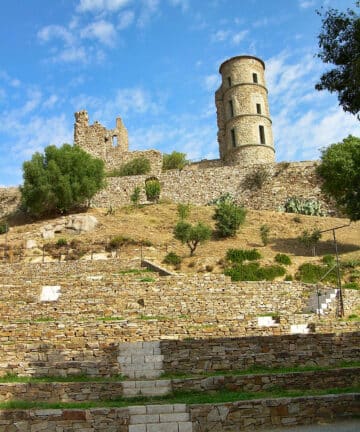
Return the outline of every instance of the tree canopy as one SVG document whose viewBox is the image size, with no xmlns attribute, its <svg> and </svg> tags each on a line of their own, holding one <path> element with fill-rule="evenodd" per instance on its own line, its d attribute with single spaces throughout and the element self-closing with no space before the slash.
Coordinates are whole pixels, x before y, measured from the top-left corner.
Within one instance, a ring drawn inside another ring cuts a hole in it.
<svg viewBox="0 0 360 432">
<path fill-rule="evenodd" d="M 322 189 L 325 194 L 334 199 L 338 207 L 353 221 L 360 220 L 360 138 L 350 135 L 341 142 L 333 144 L 322 151 L 321 163 L 316 170 L 323 180 Z"/>
<path fill-rule="evenodd" d="M 43 154 L 38 152 L 33 155 L 31 160 L 23 163 L 23 173 L 24 183 L 21 188 L 22 200 L 22 206 L 26 211 L 35 216 L 40 216 L 46 214 L 67 212 L 72 208 L 84 204 L 88 205 L 90 200 L 98 190 L 104 186 L 104 162 L 93 157 L 77 146 L 73 146 L 66 144 L 59 148 L 53 145 L 46 147 Z"/>
<path fill-rule="evenodd" d="M 190 256 L 194 256 L 193 255 L 199 243 L 203 243 L 210 239 L 212 231 L 210 227 L 199 222 L 195 225 L 193 225 L 183 220 L 178 222 L 174 229 L 173 233 L 175 238 L 188 246 L 190 250 Z"/>
<path fill-rule="evenodd" d="M 349 9 L 345 12 L 341 12 L 333 8 L 331 8 L 323 13 L 319 10 L 318 13 L 322 18 L 322 28 L 318 37 L 318 41 L 320 50 L 317 56 L 325 63 L 334 64 L 334 68 L 323 74 L 315 87 L 318 90 L 327 90 L 338 94 L 339 103 L 345 111 L 349 112 L 355 115 L 359 118 L 360 104 L 360 19 L 359 15 L 356 11 Z M 360 3 L 358 0 L 356 4 L 358 8 Z"/>
</svg>

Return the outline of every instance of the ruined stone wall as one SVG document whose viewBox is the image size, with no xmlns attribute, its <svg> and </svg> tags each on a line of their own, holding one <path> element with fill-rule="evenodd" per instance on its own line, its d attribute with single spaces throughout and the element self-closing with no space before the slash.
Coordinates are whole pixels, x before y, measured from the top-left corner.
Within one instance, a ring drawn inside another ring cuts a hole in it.
<svg viewBox="0 0 360 432">
<path fill-rule="evenodd" d="M 75 112 L 74 139 L 74 145 L 77 145 L 95 157 L 102 159 L 105 163 L 106 169 L 110 170 L 118 168 L 122 165 L 137 157 L 145 157 L 150 160 L 151 168 L 151 174 L 156 175 L 161 171 L 162 163 L 162 156 L 160 152 L 155 150 L 130 152 L 128 148 L 128 133 L 120 117 L 116 119 L 116 127 L 110 131 L 96 121 L 93 125 L 89 125 L 88 115 L 86 111 Z"/>
<path fill-rule="evenodd" d="M 232 166 L 221 167 L 217 168 L 173 170 L 161 173 L 158 177 L 161 184 L 161 193 L 160 198 L 179 203 L 189 203 L 203 205 L 216 198 L 226 193 L 233 195 L 238 202 L 249 208 L 259 210 L 276 210 L 283 205 L 287 198 L 293 196 L 319 200 L 323 205 L 325 210 L 333 210 L 333 206 L 327 203 L 320 189 L 320 182 L 315 172 L 318 162 L 302 162 L 259 165 L 251 165 L 246 167 Z M 99 192 L 92 200 L 92 204 L 97 207 L 106 207 L 110 204 L 115 207 L 130 203 L 130 196 L 136 186 L 144 187 L 147 176 L 134 176 L 130 177 L 123 177 L 109 178 L 107 188 Z M 268 176 L 260 190 L 249 186 L 249 179 L 260 169 L 265 169 Z"/>
</svg>

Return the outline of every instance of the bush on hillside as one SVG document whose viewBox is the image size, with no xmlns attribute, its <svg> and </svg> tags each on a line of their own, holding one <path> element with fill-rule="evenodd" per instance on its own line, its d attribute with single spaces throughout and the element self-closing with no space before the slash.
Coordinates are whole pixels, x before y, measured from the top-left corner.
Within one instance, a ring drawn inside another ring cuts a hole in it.
<svg viewBox="0 0 360 432">
<path fill-rule="evenodd" d="M 227 253 L 226 254 L 226 260 L 231 262 L 234 263 L 241 263 L 244 261 L 252 261 L 257 260 L 261 258 L 261 254 L 255 249 L 228 249 Z"/>
<path fill-rule="evenodd" d="M 211 228 L 203 223 L 199 222 L 195 225 L 191 225 L 191 224 L 185 221 L 179 221 L 174 229 L 174 237 L 182 243 L 187 245 L 190 250 L 190 256 L 193 255 L 198 245 L 205 242 L 210 239 L 212 232 Z"/>
<path fill-rule="evenodd" d="M 224 273 L 229 276 L 230 276 L 232 281 L 263 281 L 261 280 L 271 281 L 278 277 L 286 275 L 286 271 L 284 267 L 275 265 L 271 266 L 263 266 L 262 268 L 258 262 L 253 262 L 246 264 L 237 264 L 230 268 L 226 269 Z"/>
<path fill-rule="evenodd" d="M 180 152 L 174 151 L 170 154 L 163 154 L 163 164 L 162 168 L 164 171 L 167 170 L 175 169 L 182 170 L 189 162 L 186 158 L 186 154 Z"/>
<path fill-rule="evenodd" d="M 154 202 L 158 202 L 160 195 L 161 189 L 160 182 L 156 179 L 150 179 L 146 181 L 145 186 L 145 193 L 148 200 Z"/>
<path fill-rule="evenodd" d="M 216 222 L 215 221 L 216 234 L 220 237 L 224 238 L 229 237 L 234 237 L 236 233 L 240 227 L 245 221 L 246 215 L 246 211 L 243 207 L 239 206 L 233 202 L 229 201 L 225 201 L 220 203 L 216 206 L 215 211 L 213 218 Z"/>
<path fill-rule="evenodd" d="M 89 206 L 90 200 L 104 185 L 104 162 L 93 157 L 79 147 L 66 144 L 59 148 L 53 145 L 46 147 L 43 153 L 35 153 L 30 161 L 23 163 L 23 174 L 24 182 L 21 188 L 21 200 L 23 209 L 34 216 L 41 216 L 46 214 L 67 212 L 73 208 L 84 205 Z"/>
<path fill-rule="evenodd" d="M 168 264 L 176 266 L 182 263 L 182 258 L 174 252 L 169 252 L 165 257 L 163 261 L 166 264 Z"/>
<path fill-rule="evenodd" d="M 279 253 L 275 256 L 275 262 L 286 265 L 291 265 L 292 262 L 291 259 L 288 255 Z"/>
<path fill-rule="evenodd" d="M 148 174 L 151 169 L 151 165 L 149 159 L 142 156 L 141 157 L 137 157 L 122 165 L 119 169 L 115 169 L 111 171 L 107 174 L 109 178 L 110 177 L 128 176 Z"/>
</svg>

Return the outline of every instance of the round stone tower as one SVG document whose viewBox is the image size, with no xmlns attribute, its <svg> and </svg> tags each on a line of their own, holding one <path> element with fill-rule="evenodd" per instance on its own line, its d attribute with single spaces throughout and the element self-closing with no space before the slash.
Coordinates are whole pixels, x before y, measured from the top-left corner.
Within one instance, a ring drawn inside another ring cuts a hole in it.
<svg viewBox="0 0 360 432">
<path fill-rule="evenodd" d="M 225 164 L 234 165 L 245 165 L 275 162 L 275 152 L 273 143 L 272 124 L 270 117 L 264 72 L 265 64 L 260 58 L 244 55 L 231 58 L 222 63 L 219 69 L 222 79 L 222 83 L 215 95 L 215 100 L 217 111 L 218 135 L 220 158 Z"/>
</svg>

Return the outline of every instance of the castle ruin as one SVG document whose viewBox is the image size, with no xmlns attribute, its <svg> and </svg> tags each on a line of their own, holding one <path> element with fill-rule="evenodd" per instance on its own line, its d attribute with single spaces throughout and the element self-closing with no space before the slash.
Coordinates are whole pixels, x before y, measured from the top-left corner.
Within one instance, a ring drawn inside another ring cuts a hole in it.
<svg viewBox="0 0 360 432">
<path fill-rule="evenodd" d="M 272 132 L 272 123 L 270 117 L 264 73 L 265 67 L 264 63 L 261 59 L 251 56 L 236 56 L 223 62 L 219 70 L 222 77 L 222 84 L 215 94 L 215 102 L 217 110 L 218 136 L 220 160 L 204 161 L 188 166 L 187 169 L 195 169 L 231 165 L 244 166 L 262 163 L 273 163 L 275 153 Z M 75 112 L 74 139 L 74 144 L 79 146 L 92 155 L 104 160 L 107 170 L 116 168 L 136 157 L 143 156 L 149 159 L 151 164 L 151 174 L 160 175 L 162 163 L 162 154 L 158 151 L 154 150 L 130 152 L 128 148 L 128 133 L 120 117 L 116 119 L 116 127 L 110 131 L 96 121 L 93 125 L 89 125 L 88 115 L 86 111 Z"/>
</svg>

